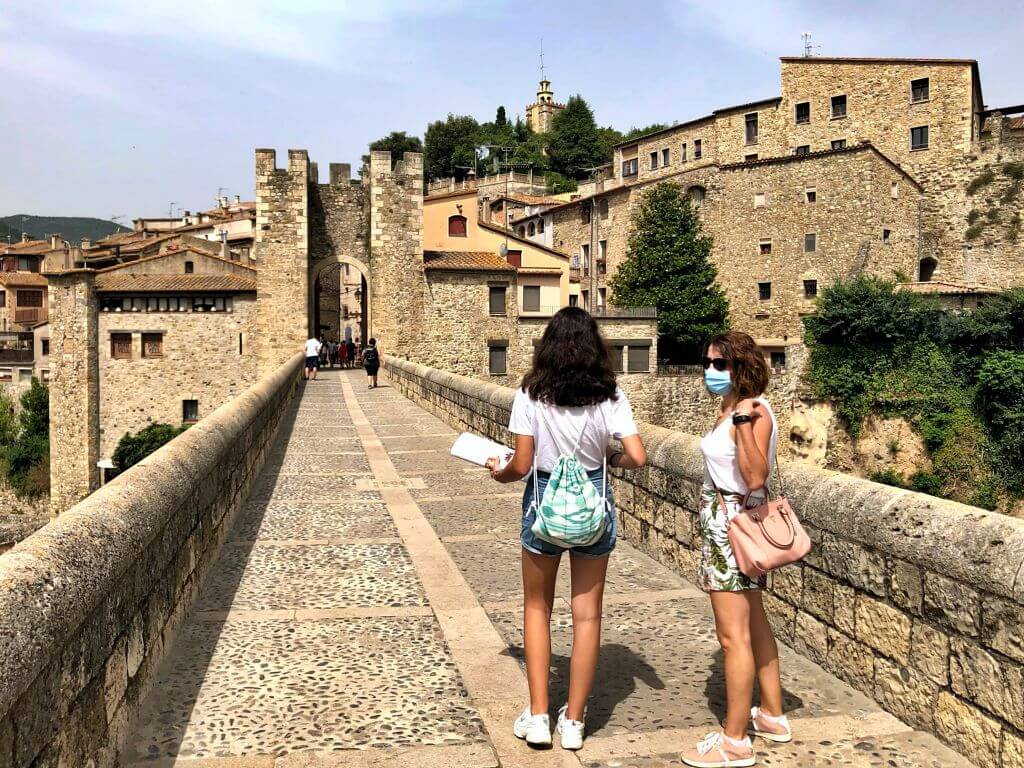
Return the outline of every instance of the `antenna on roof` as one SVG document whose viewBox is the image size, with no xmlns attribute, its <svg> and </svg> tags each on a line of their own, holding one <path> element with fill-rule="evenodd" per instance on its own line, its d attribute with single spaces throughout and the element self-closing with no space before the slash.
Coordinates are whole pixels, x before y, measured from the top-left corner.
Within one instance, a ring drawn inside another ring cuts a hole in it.
<svg viewBox="0 0 1024 768">
<path fill-rule="evenodd" d="M 174 218 L 174 208 L 177 202 L 173 201 L 172 200 L 169 204 L 168 214 L 168 218 Z"/>
<path fill-rule="evenodd" d="M 811 58 L 814 53 L 814 49 L 820 49 L 821 45 L 816 45 L 812 43 L 812 36 L 810 32 L 804 32 L 801 36 L 803 43 L 803 49 L 804 47 L 803 56 L 806 58 Z"/>
<path fill-rule="evenodd" d="M 540 43 L 540 57 L 541 81 L 545 80 L 545 70 L 544 59 L 543 42 L 543 38 L 541 38 Z"/>
</svg>

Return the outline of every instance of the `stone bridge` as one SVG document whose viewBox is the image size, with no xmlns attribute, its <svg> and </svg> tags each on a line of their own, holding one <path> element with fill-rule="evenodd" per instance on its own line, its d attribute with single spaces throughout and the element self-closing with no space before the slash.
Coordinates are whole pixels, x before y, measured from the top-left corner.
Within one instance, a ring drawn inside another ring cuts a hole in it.
<svg viewBox="0 0 1024 768">
<path fill-rule="evenodd" d="M 316 766 L 675 766 L 677 749 L 713 728 L 723 712 L 722 668 L 706 597 L 686 580 L 696 561 L 695 491 L 702 471 L 694 437 L 644 426 L 652 465 L 615 479 L 624 536 L 610 567 L 602 659 L 582 753 L 532 752 L 511 736 L 510 723 L 528 698 L 522 659 L 518 546 L 519 487 L 497 486 L 478 469 L 453 461 L 447 451 L 457 431 L 467 428 L 504 439 L 512 391 L 401 361 L 389 360 L 386 386 L 369 391 L 359 372 L 332 372 L 304 386 L 297 357 L 0 558 L 0 768 L 136 766 L 203 768 L 276 768 Z M 788 746 L 757 745 L 763 764 L 778 766 L 1023 766 L 1024 528 L 1019 521 L 833 473 L 787 468 L 789 491 L 818 544 L 806 564 L 779 574 L 767 599 L 783 648 L 784 687 L 798 738 Z M 564 699 L 570 639 L 567 583 L 563 578 L 555 608 L 553 703 Z"/>
</svg>

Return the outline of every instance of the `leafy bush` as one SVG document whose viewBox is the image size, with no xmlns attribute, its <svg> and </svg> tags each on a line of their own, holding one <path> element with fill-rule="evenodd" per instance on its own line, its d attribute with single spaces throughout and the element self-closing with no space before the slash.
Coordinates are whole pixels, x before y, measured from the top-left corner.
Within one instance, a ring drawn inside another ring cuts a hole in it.
<svg viewBox="0 0 1024 768">
<path fill-rule="evenodd" d="M 904 477 L 892 467 L 888 467 L 883 470 L 874 472 L 869 476 L 872 481 L 896 487 L 905 487 Z"/>
<path fill-rule="evenodd" d="M 1024 180 L 1024 162 L 1008 162 L 1003 166 L 1003 171 L 1006 176 L 1016 181 Z"/>
<path fill-rule="evenodd" d="M 576 181 L 553 171 L 545 172 L 545 182 L 548 193 L 552 194 L 569 193 L 577 191 L 578 185 Z"/>
<path fill-rule="evenodd" d="M 995 180 L 995 172 L 991 169 L 986 169 L 973 179 L 970 182 L 967 187 L 967 192 L 970 196 L 974 194 L 983 187 L 991 183 Z"/>
<path fill-rule="evenodd" d="M 17 418 L 18 428 L 14 427 L 13 408 L 8 398 L 0 404 L 0 459 L 9 484 L 19 496 L 37 496 L 49 492 L 49 392 L 37 379 L 33 378 L 30 388 L 20 396 L 21 410 Z"/>
<path fill-rule="evenodd" d="M 127 433 L 122 437 L 115 449 L 112 458 L 115 476 L 133 466 L 164 445 L 185 431 L 187 426 L 176 427 L 171 425 L 160 423 L 154 423 L 144 428 L 134 435 Z"/>
<path fill-rule="evenodd" d="M 976 209 L 972 209 L 967 216 L 967 220 L 968 224 L 973 225 L 979 220 L 981 216 L 981 212 Z"/>
<path fill-rule="evenodd" d="M 36 435 L 22 436 L 4 451 L 4 458 L 8 482 L 18 496 L 34 496 L 49 488 L 49 439 Z"/>
<path fill-rule="evenodd" d="M 909 488 L 915 491 L 935 496 L 939 496 L 941 494 L 943 483 L 941 478 L 933 472 L 923 470 L 919 470 L 911 475 L 909 482 Z"/>
<path fill-rule="evenodd" d="M 1016 181 L 1007 186 L 1000 197 L 1000 202 L 1004 204 L 1008 204 L 1015 200 L 1019 197 L 1021 189 L 1021 182 Z"/>
<path fill-rule="evenodd" d="M 979 222 L 968 227 L 965 233 L 965 238 L 968 240 L 975 240 L 984 232 L 984 225 Z"/>
</svg>

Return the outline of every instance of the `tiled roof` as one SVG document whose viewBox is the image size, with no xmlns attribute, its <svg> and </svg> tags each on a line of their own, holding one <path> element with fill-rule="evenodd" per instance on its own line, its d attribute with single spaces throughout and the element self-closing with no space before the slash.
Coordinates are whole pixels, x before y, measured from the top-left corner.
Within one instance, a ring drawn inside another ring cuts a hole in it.
<svg viewBox="0 0 1024 768">
<path fill-rule="evenodd" d="M 534 275 L 561 275 L 563 271 L 562 269 L 555 267 L 517 267 L 517 272 L 521 274 Z"/>
<path fill-rule="evenodd" d="M 36 287 L 45 288 L 48 284 L 46 278 L 39 273 L 27 272 L 0 272 L 0 284 L 12 287 Z"/>
<path fill-rule="evenodd" d="M 167 251 L 133 260 L 122 264 L 117 264 L 100 269 L 100 273 L 110 273 L 120 271 L 130 272 L 137 268 L 138 264 L 147 263 L 187 253 L 192 253 L 219 262 L 232 265 L 233 267 L 246 270 L 254 275 L 256 271 L 254 267 L 227 259 L 220 256 L 192 246 L 187 245 L 172 251 Z"/>
<path fill-rule="evenodd" d="M 530 205 L 558 205 L 566 201 L 548 196 L 532 195 L 515 193 L 511 193 L 495 199 L 491 204 L 493 206 L 494 204 L 504 200 Z"/>
<path fill-rule="evenodd" d="M 103 293 L 196 293 L 211 292 L 228 293 L 256 291 L 256 278 L 231 274 L 133 274 L 123 271 L 97 273 L 96 282 L 97 291 Z"/>
<path fill-rule="evenodd" d="M 463 189 L 453 191 L 447 190 L 436 193 L 431 193 L 425 196 L 424 201 L 429 202 L 451 198 L 455 198 L 469 196 L 476 196 L 477 190 L 474 186 L 473 188 Z"/>
<path fill-rule="evenodd" d="M 4 244 L 0 251 L 0 255 L 6 254 L 15 255 L 34 255 L 46 253 L 52 250 L 50 240 L 30 240 L 9 244 L 11 245 Z"/>
<path fill-rule="evenodd" d="M 508 229 L 490 222 L 479 221 L 477 226 L 502 235 L 509 239 L 565 259 L 569 259 L 569 255 L 558 250 L 540 243 L 535 242 L 520 236 Z"/>
<path fill-rule="evenodd" d="M 426 269 L 431 270 L 492 272 L 514 272 L 515 268 L 497 254 L 492 252 L 470 251 L 424 251 L 424 264 Z"/>
<path fill-rule="evenodd" d="M 970 283 L 961 283 L 942 281 L 929 281 L 927 282 L 911 282 L 897 284 L 900 290 L 921 294 L 940 295 L 962 295 L 979 294 L 983 295 L 999 293 L 999 289 L 982 284 Z"/>
</svg>

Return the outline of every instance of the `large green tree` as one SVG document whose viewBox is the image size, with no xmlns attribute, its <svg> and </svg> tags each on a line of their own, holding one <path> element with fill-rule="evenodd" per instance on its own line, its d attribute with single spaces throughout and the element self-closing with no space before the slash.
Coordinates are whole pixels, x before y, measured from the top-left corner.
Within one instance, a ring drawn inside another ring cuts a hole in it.
<svg viewBox="0 0 1024 768">
<path fill-rule="evenodd" d="M 716 283 L 717 272 L 709 257 L 713 240 L 702 232 L 700 220 L 683 189 L 676 183 L 661 183 L 644 192 L 632 222 L 627 257 L 610 281 L 613 304 L 625 307 L 656 306 L 658 310 L 659 345 L 663 356 L 675 361 L 694 360 L 709 337 L 728 326 L 728 303 L 723 291 Z"/>
<path fill-rule="evenodd" d="M 418 136 L 409 136 L 403 131 L 395 131 L 371 143 L 368 148 L 372 151 L 391 151 L 392 168 L 400 160 L 405 152 L 423 152 L 423 143 Z"/>
<path fill-rule="evenodd" d="M 568 101 L 565 108 L 553 117 L 548 138 L 548 156 L 551 169 L 565 176 L 576 179 L 586 178 L 591 168 L 598 166 L 610 160 L 608 137 L 603 136 L 595 121 L 593 112 L 585 100 L 579 95 L 574 95 Z"/>
<path fill-rule="evenodd" d="M 463 178 L 467 173 L 466 168 L 476 166 L 476 148 L 480 126 L 473 117 L 449 114 L 445 120 L 430 123 L 426 130 L 424 140 L 424 175 L 427 180 L 450 177 Z"/>
<path fill-rule="evenodd" d="M 189 427 L 185 426 L 178 427 L 162 423 L 153 423 L 144 428 L 134 435 L 126 432 L 118 443 L 112 455 L 112 459 L 116 473 L 120 474 L 136 464 L 159 448 L 185 431 Z"/>
<path fill-rule="evenodd" d="M 49 492 L 49 394 L 47 388 L 41 385 L 37 379 L 33 378 L 31 386 L 20 396 L 21 410 L 18 416 L 19 428 L 17 438 L 12 440 L 12 432 L 9 422 L 6 427 L 6 444 L 0 447 L 0 455 L 8 481 L 19 496 L 35 496 Z M 0 407 L 8 408 L 9 403 L 1 403 Z M 4 421 L 9 421 L 9 411 Z"/>
</svg>

